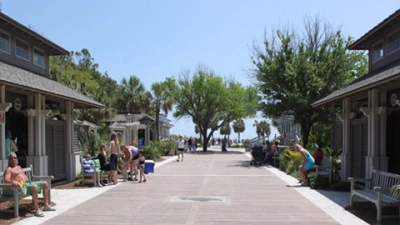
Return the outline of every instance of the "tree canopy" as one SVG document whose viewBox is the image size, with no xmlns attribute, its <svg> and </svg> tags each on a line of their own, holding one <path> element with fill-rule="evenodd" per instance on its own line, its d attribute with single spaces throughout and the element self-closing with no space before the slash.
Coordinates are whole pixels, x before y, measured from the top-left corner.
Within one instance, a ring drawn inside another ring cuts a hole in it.
<svg viewBox="0 0 400 225">
<path fill-rule="evenodd" d="M 313 125 L 317 123 L 327 124 L 336 120 L 336 109 L 323 107 L 313 108 L 311 104 L 367 73 L 367 57 L 363 52 L 349 51 L 345 48 L 354 40 L 350 37 L 344 38 L 340 29 L 335 30 L 319 16 L 313 18 L 305 18 L 304 33 L 283 29 L 276 31 L 270 39 L 265 35 L 262 47 L 254 46 L 254 52 L 251 59 L 254 66 L 252 73 L 257 82 L 258 89 L 263 95 L 261 108 L 265 116 L 277 118 L 283 115 L 293 115 L 295 122 L 300 124 L 303 145 L 307 145 L 309 134 Z"/>
<path fill-rule="evenodd" d="M 231 121 L 242 118 L 255 115 L 259 99 L 256 89 L 252 87 L 244 87 L 238 82 L 231 80 L 224 79 L 220 76 L 216 75 L 213 71 L 204 67 L 199 67 L 195 72 L 185 71 L 182 72 L 176 82 L 175 96 L 176 110 L 173 115 L 177 119 L 186 118 L 191 119 L 197 126 L 203 139 L 203 151 L 207 151 L 207 144 L 213 133 L 220 128 Z"/>
</svg>

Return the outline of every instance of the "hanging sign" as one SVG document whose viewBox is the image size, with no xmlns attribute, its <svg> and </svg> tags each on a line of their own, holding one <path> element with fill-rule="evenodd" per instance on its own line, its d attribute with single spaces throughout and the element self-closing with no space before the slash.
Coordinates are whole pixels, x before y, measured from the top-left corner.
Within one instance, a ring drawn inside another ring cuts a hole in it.
<svg viewBox="0 0 400 225">
<path fill-rule="evenodd" d="M 2 111 L 0 113 L 0 124 L 5 124 L 5 113 L 6 112 Z"/>
<path fill-rule="evenodd" d="M 16 110 L 20 110 L 22 107 L 22 101 L 18 98 L 16 98 L 14 102 L 14 107 Z"/>
</svg>

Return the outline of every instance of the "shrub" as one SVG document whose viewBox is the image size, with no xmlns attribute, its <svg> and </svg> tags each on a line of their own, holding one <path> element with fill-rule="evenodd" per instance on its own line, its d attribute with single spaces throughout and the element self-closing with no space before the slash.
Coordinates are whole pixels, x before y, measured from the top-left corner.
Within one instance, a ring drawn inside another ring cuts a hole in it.
<svg viewBox="0 0 400 225">
<path fill-rule="evenodd" d="M 331 185 L 330 185 L 328 177 L 320 176 L 314 176 L 314 177 L 310 179 L 310 188 L 315 189 L 329 189 Z"/>
<path fill-rule="evenodd" d="M 340 181 L 333 183 L 331 186 L 331 190 L 334 191 L 345 192 L 349 192 L 350 190 L 350 182 L 344 181 Z"/>
<path fill-rule="evenodd" d="M 284 150 L 284 152 L 279 155 L 279 165 L 280 169 L 284 171 L 288 174 L 291 174 L 298 170 L 298 168 L 301 164 L 303 159 L 302 158 L 301 154 L 299 152 L 295 152 L 293 151 L 289 148 L 288 148 Z"/>
</svg>

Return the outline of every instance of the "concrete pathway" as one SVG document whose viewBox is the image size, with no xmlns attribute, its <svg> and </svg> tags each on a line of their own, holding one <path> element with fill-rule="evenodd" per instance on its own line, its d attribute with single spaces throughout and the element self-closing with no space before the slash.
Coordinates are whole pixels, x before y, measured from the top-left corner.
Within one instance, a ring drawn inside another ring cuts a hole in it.
<svg viewBox="0 0 400 225">
<path fill-rule="evenodd" d="M 232 150 L 227 153 L 221 153 L 214 148 L 215 152 L 190 154 L 186 154 L 183 162 L 176 162 L 174 157 L 156 165 L 155 174 L 149 175 L 147 183 L 127 182 L 114 186 L 81 190 L 53 190 L 53 199 L 56 203 L 57 212 L 45 212 L 46 218 L 28 218 L 16 224 L 162 224 L 295 224 L 367 224 L 345 210 L 340 206 L 345 202 L 341 200 L 333 202 L 322 193 L 298 185 L 297 180 L 272 167 L 255 167 L 249 165 L 249 155 L 242 150 Z M 340 199 L 348 198 L 348 196 L 340 196 Z"/>
</svg>

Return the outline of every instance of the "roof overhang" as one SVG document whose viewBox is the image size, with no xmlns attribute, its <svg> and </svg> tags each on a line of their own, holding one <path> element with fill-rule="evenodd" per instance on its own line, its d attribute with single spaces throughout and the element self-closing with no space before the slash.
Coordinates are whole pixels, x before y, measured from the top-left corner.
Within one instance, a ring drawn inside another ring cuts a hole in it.
<svg viewBox="0 0 400 225">
<path fill-rule="evenodd" d="M 381 22 L 365 34 L 360 38 L 355 41 L 347 47 L 350 50 L 369 50 L 368 48 L 368 44 L 372 41 L 377 34 L 379 34 L 383 33 L 395 25 L 397 27 L 400 21 L 400 9 L 399 9 Z"/>
<path fill-rule="evenodd" d="M 20 35 L 27 38 L 37 44 L 38 47 L 41 47 L 45 49 L 48 54 L 53 56 L 56 55 L 66 55 L 70 54 L 70 52 L 51 41 L 45 38 L 41 35 L 29 28 L 25 26 L 8 16 L 1 12 L 0 13 L 0 27 L 4 27 L 7 28 Z"/>
<path fill-rule="evenodd" d="M 49 78 L 35 74 L 31 72 L 25 70 L 2 62 L 0 62 L 0 83 L 5 85 L 12 90 L 15 90 L 16 92 L 28 94 L 33 93 L 40 93 L 46 96 L 60 100 L 65 101 L 71 101 L 75 103 L 76 108 L 104 108 L 104 105 L 68 87 Z"/>
<path fill-rule="evenodd" d="M 371 73 L 366 75 L 362 78 L 343 88 L 335 91 L 323 98 L 310 105 L 313 107 L 328 105 L 332 105 L 336 101 L 340 100 L 346 97 L 352 96 L 375 87 L 381 86 L 382 85 L 386 85 L 390 83 L 394 83 L 400 80 L 400 64 L 389 69 L 371 74 Z"/>
</svg>

